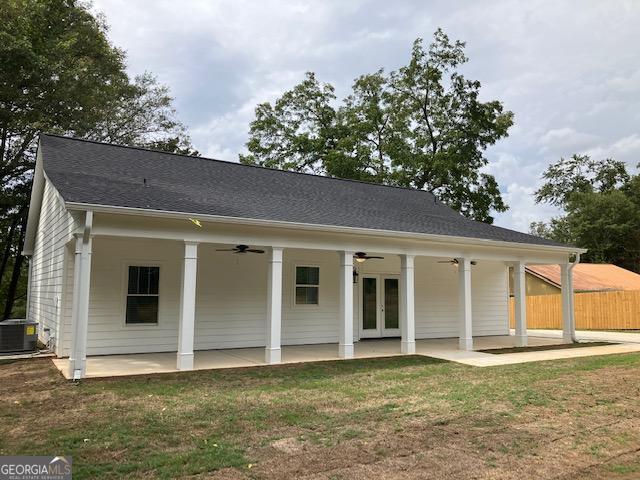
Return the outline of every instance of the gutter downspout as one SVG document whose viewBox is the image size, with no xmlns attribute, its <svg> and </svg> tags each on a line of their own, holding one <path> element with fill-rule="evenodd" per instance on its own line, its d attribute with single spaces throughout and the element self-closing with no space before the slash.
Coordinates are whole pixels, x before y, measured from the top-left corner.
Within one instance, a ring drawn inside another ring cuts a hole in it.
<svg viewBox="0 0 640 480">
<path fill-rule="evenodd" d="M 575 331 L 576 333 L 575 312 L 575 303 L 573 281 L 573 270 L 576 265 L 580 263 L 580 253 L 575 253 L 575 258 L 573 262 L 571 262 L 568 268 L 569 281 L 570 293 L 570 299 L 571 339 L 574 344 L 577 341 Z"/>
<path fill-rule="evenodd" d="M 32 255 L 26 256 L 28 262 L 27 295 L 26 302 L 25 319 L 28 320 L 30 319 L 31 301 L 32 277 L 33 263 L 32 259 L 33 259 Z"/>
</svg>

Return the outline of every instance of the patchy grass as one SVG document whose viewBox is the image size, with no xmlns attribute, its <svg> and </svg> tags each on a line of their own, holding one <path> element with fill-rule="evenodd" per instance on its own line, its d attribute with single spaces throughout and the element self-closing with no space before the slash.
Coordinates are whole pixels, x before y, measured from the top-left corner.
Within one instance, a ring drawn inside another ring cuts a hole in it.
<svg viewBox="0 0 640 480">
<path fill-rule="evenodd" d="M 264 368 L 208 371 L 85 381 L 76 386 L 64 380 L 46 359 L 19 360 L 0 366 L 0 454 L 71 454 L 74 458 L 74 478 L 175 478 L 193 476 L 228 478 L 386 478 L 426 476 L 430 478 L 636 478 L 640 467 L 640 354 L 624 354 L 486 368 L 476 368 L 417 356 L 303 364 Z"/>
</svg>

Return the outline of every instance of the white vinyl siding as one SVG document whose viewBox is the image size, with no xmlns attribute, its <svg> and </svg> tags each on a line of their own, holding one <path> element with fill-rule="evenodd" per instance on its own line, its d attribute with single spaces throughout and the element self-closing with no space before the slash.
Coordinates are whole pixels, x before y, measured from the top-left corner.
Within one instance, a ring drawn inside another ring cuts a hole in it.
<svg viewBox="0 0 640 480">
<path fill-rule="evenodd" d="M 459 336 L 458 311 L 458 269 L 449 263 L 438 263 L 446 260 L 427 257 L 416 257 L 414 273 L 416 338 L 446 338 Z M 507 292 L 507 268 L 503 261 L 482 261 L 472 267 L 472 298 L 473 336 L 505 335 L 509 333 L 508 327 Z M 357 266 L 360 276 L 367 273 L 374 274 L 398 274 L 400 270 L 399 256 L 387 255 L 384 260 L 369 260 Z M 354 312 L 359 320 L 359 308 Z"/>
<path fill-rule="evenodd" d="M 61 318 L 63 310 L 63 302 L 67 302 L 62 293 L 67 290 L 63 288 L 65 271 L 66 245 L 72 238 L 72 234 L 75 226 L 73 218 L 69 212 L 65 209 L 63 201 L 56 189 L 45 179 L 42 203 L 33 253 L 31 260 L 30 305 L 27 317 L 38 322 L 38 328 L 39 338 L 43 341 L 45 329 L 49 329 L 49 334 L 52 339 L 54 351 L 60 352 L 60 338 L 64 336 Z"/>
<path fill-rule="evenodd" d="M 88 355 L 172 351 L 177 349 L 179 300 L 183 244 L 173 241 L 94 237 L 93 245 L 88 342 Z M 220 246 L 200 244 L 198 250 L 195 335 L 195 350 L 264 346 L 266 333 L 265 315 L 267 304 L 267 274 L 268 254 L 236 254 L 215 251 Z M 339 295 L 338 289 L 339 257 L 338 252 L 284 249 L 283 280 L 282 345 L 336 343 L 338 339 Z M 451 265 L 437 263 L 436 259 L 417 257 L 416 262 L 416 338 L 454 337 L 458 335 L 457 296 L 457 269 Z M 472 270 L 472 290 L 474 314 L 474 335 L 508 334 L 506 268 L 503 262 L 479 262 Z M 126 295 L 128 265 L 161 265 L 158 325 L 126 325 L 124 319 L 124 299 Z M 319 305 L 296 306 L 294 297 L 295 265 L 314 265 L 320 268 Z M 371 260 L 359 265 L 360 281 L 363 273 L 399 274 L 400 263 L 397 256 L 389 255 L 383 260 Z M 354 286 L 355 337 L 358 337 L 358 286 Z M 70 314 L 67 318 L 67 328 L 70 328 Z M 72 274 L 67 277 L 72 285 Z"/>
<path fill-rule="evenodd" d="M 438 338 L 457 337 L 459 333 L 458 298 L 458 268 L 448 263 L 437 263 L 434 259 L 416 258 L 415 294 L 416 316 L 416 338 Z M 482 261 L 471 267 L 473 336 L 504 335 L 509 334 L 508 325 L 507 284 L 506 267 L 503 262 Z"/>
<path fill-rule="evenodd" d="M 196 350 L 224 348 L 265 346 L 266 334 L 265 316 L 267 307 L 267 270 L 268 254 L 233 254 L 215 251 L 215 246 L 199 245 L 199 252 L 196 305 L 195 346 Z M 284 253 L 283 266 L 282 339 L 284 345 L 338 342 L 338 255 L 334 252 L 313 252 L 287 249 Z M 319 305 L 296 306 L 294 298 L 295 265 L 312 263 L 320 268 Z"/>
<path fill-rule="evenodd" d="M 180 279 L 180 270 L 184 246 L 177 242 L 153 240 L 115 239 L 95 237 L 93 243 L 89 308 L 89 321 L 87 339 L 87 355 L 95 355 L 119 353 L 177 351 Z M 137 265 L 160 265 L 159 291 L 158 324 L 125 324 L 126 296 L 128 284 L 128 266 Z M 64 317 L 70 330 L 71 315 Z M 68 356 L 70 344 L 65 341 L 65 351 Z M 70 291 L 74 280 L 70 278 Z"/>
</svg>

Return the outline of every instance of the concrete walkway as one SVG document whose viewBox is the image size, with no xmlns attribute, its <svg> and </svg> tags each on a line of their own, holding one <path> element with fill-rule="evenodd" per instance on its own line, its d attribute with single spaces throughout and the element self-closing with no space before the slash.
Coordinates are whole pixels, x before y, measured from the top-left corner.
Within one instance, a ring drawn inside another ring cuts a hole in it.
<svg viewBox="0 0 640 480">
<path fill-rule="evenodd" d="M 606 331 L 578 330 L 576 332 L 576 339 L 579 341 L 604 341 L 620 343 L 640 343 L 640 332 Z M 532 336 L 550 338 L 562 338 L 562 330 L 531 329 L 527 331 L 528 335 Z M 514 334 L 513 329 L 510 333 Z"/>
<path fill-rule="evenodd" d="M 424 339 L 416 341 L 416 354 L 460 363 L 473 366 L 484 367 L 539 361 L 582 357 L 587 356 L 636 352 L 640 352 L 640 341 L 635 337 L 630 337 L 633 341 L 624 341 L 619 339 L 609 338 L 604 341 L 624 342 L 617 345 L 613 345 L 516 353 L 496 355 L 477 351 L 459 351 L 457 338 L 435 339 Z M 87 377 L 104 377 L 176 372 L 176 352 L 161 353 L 99 356 L 91 356 L 87 358 Z M 264 366 L 264 348 L 252 348 L 196 351 L 194 368 L 198 370 Z M 282 363 L 293 363 L 339 360 L 337 344 L 282 346 Z M 355 359 L 397 356 L 401 356 L 399 339 L 362 340 L 355 344 Z M 514 336 L 474 337 L 474 349 L 479 350 L 514 347 L 515 343 Z M 529 346 L 556 345 L 561 344 L 561 332 L 529 330 Z M 51 359 L 56 367 L 68 378 L 68 359 Z M 590 341 L 603 339 L 598 337 Z"/>
</svg>

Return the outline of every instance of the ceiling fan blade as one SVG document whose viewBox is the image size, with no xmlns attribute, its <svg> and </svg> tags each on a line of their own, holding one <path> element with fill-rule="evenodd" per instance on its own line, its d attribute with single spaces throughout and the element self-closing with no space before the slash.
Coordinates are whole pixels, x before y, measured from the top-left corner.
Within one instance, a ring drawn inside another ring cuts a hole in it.
<svg viewBox="0 0 640 480">
<path fill-rule="evenodd" d="M 367 256 L 363 258 L 370 259 L 384 259 L 384 257 L 380 256 Z"/>
<path fill-rule="evenodd" d="M 266 252 L 264 250 L 256 249 L 249 249 L 245 251 L 253 253 L 262 254 Z"/>
<path fill-rule="evenodd" d="M 453 265 L 458 265 L 459 263 L 460 262 L 456 259 L 452 259 L 452 260 L 443 261 L 439 261 L 435 263 L 449 263 Z M 475 261 L 470 261 L 470 264 L 475 266 L 478 263 Z"/>
<path fill-rule="evenodd" d="M 216 249 L 216 251 L 226 252 L 231 251 L 233 252 L 238 251 L 234 248 L 230 249 Z"/>
</svg>

